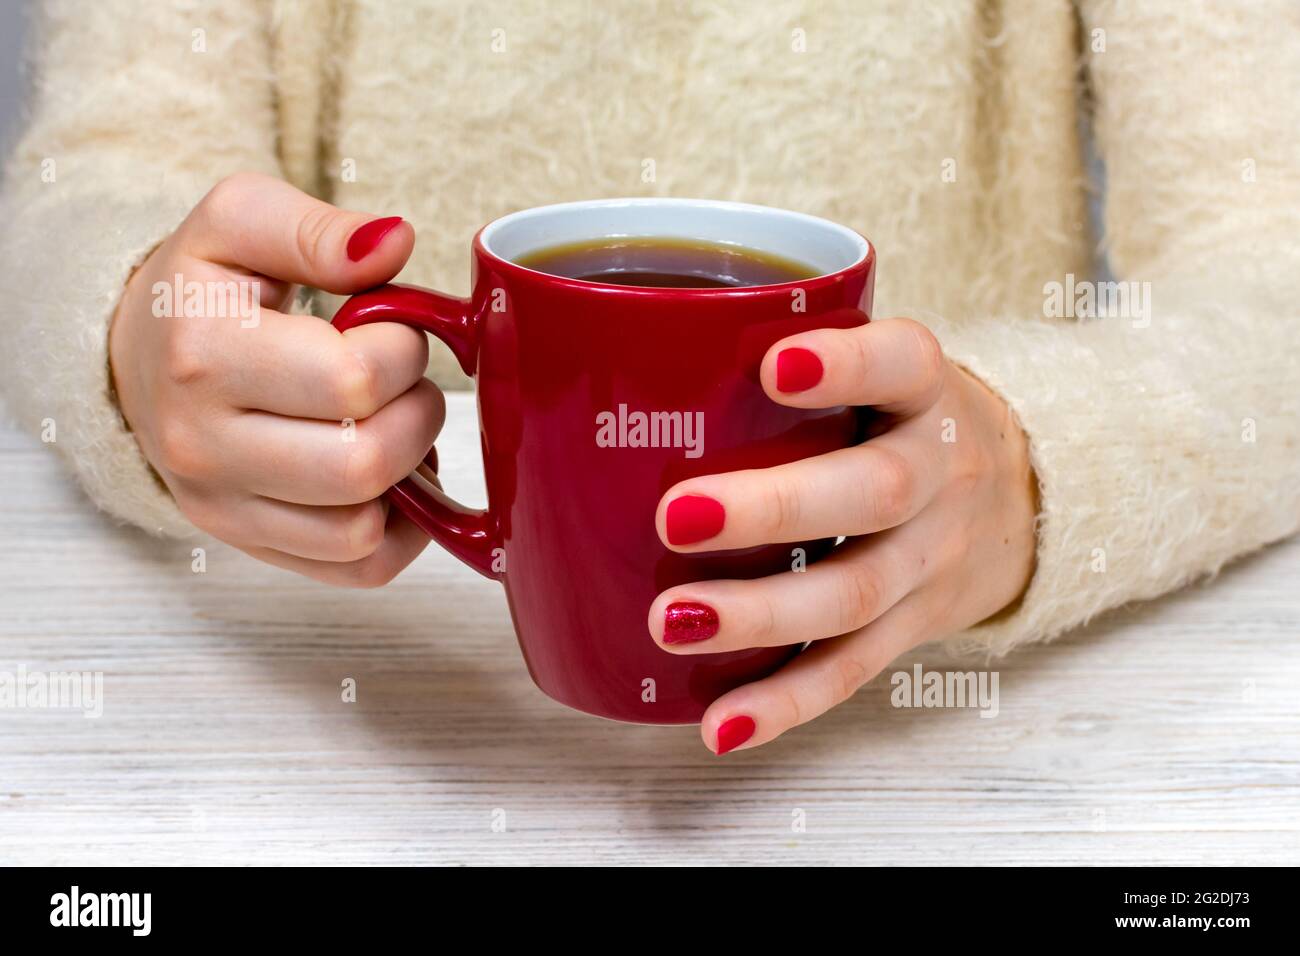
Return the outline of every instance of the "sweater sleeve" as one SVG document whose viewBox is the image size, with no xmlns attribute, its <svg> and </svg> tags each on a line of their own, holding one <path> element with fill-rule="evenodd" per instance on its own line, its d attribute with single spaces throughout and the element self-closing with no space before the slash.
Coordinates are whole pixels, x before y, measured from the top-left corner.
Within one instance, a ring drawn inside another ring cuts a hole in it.
<svg viewBox="0 0 1300 956">
<path fill-rule="evenodd" d="M 148 466 L 110 395 L 106 330 L 127 278 L 219 177 L 244 168 L 278 174 L 268 12 L 261 0 L 224 0 L 219 5 L 188 2 L 118 4 L 49 0 L 38 7 L 29 48 L 30 119 L 7 163 L 0 201 L 0 338 L 0 385 L 8 410 L 21 427 L 50 439 L 95 502 L 104 510 L 156 533 L 184 534 L 192 530 Z"/>
<path fill-rule="evenodd" d="M 935 329 L 950 355 L 1000 393 L 1018 416 L 1029 438 L 1041 494 L 1037 567 L 1023 600 L 1008 611 L 955 637 L 959 646 L 998 654 L 1021 642 L 1046 639 L 1122 603 L 1151 598 L 1215 571 L 1234 557 L 1294 533 L 1300 525 L 1300 97 L 1300 8 L 1291 0 L 1262 0 L 1248 4 L 1126 3 L 1094 0 L 1082 6 L 1082 34 L 1095 101 L 1095 131 L 1106 169 L 1105 244 L 1119 285 L 1095 285 L 1102 307 L 1070 276 L 1044 276 L 1045 313 L 1065 311 L 1064 320 L 1026 322 L 1023 317 L 999 316 Z"/>
</svg>

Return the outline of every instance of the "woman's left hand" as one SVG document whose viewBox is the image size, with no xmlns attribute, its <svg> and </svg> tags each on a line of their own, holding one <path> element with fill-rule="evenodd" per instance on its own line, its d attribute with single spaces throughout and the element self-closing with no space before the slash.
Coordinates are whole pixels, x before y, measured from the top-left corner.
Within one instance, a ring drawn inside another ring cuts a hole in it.
<svg viewBox="0 0 1300 956">
<path fill-rule="evenodd" d="M 659 537 L 675 552 L 692 553 L 847 536 L 828 557 L 803 569 L 752 580 L 707 581 L 678 586 L 661 593 L 650 608 L 649 629 L 660 646 L 673 654 L 702 654 L 814 642 L 777 673 L 720 696 L 705 713 L 700 730 L 705 743 L 717 753 L 760 745 L 840 704 L 908 649 L 984 620 L 1017 600 L 1027 586 L 1034 565 L 1036 492 L 1025 436 L 1002 399 L 946 358 L 932 333 L 916 321 L 898 318 L 849 329 L 816 330 L 785 338 L 768 350 L 761 368 L 762 385 L 772 400 L 792 407 L 871 406 L 880 416 L 869 440 L 860 445 L 776 467 L 700 477 L 681 482 L 665 494 L 655 515 Z"/>
</svg>

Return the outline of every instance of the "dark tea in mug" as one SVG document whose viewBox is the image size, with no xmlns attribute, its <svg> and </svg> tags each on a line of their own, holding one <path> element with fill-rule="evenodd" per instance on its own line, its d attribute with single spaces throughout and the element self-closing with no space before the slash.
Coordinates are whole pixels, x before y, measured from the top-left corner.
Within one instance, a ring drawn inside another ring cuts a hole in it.
<svg viewBox="0 0 1300 956">
<path fill-rule="evenodd" d="M 774 254 L 738 245 L 677 238 L 616 237 L 582 241 L 547 247 L 515 259 L 518 265 L 555 276 L 621 285 L 663 288 L 707 288 L 763 286 L 815 278 L 820 273 L 808 265 Z"/>
</svg>

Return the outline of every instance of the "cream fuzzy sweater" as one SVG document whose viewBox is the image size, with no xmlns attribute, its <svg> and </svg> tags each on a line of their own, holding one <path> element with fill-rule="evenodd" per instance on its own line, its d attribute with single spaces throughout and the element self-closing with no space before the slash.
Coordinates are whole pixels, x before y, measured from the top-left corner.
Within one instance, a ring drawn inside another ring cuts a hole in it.
<svg viewBox="0 0 1300 956">
<path fill-rule="evenodd" d="M 1037 571 L 1020 606 L 959 636 L 996 654 L 1019 642 L 1050 637 L 1113 605 L 1159 595 L 1298 528 L 1300 509 L 1300 6 L 1293 0 L 1128 3 L 1099 0 L 840 0 L 752 2 L 353 0 L 224 0 L 220 3 L 50 0 L 36 17 L 30 121 L 12 153 L 0 206 L 0 383 L 12 414 L 30 430 L 54 419 L 60 452 L 102 509 L 155 532 L 183 533 L 189 526 L 151 475 L 108 394 L 105 329 L 128 274 L 220 176 L 244 168 L 274 173 L 343 207 L 408 217 L 419 239 L 402 280 L 466 292 L 469 237 L 480 224 L 510 210 L 561 200 L 620 195 L 697 195 L 785 206 L 845 222 L 872 238 L 879 250 L 878 315 L 910 314 L 933 326 L 951 356 L 1005 396 L 1029 435 L 1042 498 Z M 1090 116 L 1109 183 L 1100 245 L 1118 279 L 1139 284 L 1122 314 L 1097 318 L 1086 294 L 1098 243 L 1088 223 L 1079 117 Z M 446 355 L 435 355 L 433 373 L 446 384 L 462 383 Z"/>
</svg>

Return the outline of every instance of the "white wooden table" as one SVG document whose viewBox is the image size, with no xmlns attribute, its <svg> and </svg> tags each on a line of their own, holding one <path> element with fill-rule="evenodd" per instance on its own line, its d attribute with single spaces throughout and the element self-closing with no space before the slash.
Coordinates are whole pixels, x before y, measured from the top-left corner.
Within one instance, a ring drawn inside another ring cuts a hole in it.
<svg viewBox="0 0 1300 956">
<path fill-rule="evenodd" d="M 1300 849 L 1300 540 L 1240 561 L 1212 583 L 1104 620 L 1067 640 L 1018 653 L 1000 665 L 1000 715 L 981 720 L 974 711 L 891 709 L 887 671 L 846 706 L 764 748 L 719 759 L 705 750 L 695 729 L 618 725 L 567 710 L 533 689 L 517 651 L 501 589 L 432 548 L 390 587 L 374 592 L 332 591 L 207 541 L 207 573 L 192 573 L 190 544 L 155 541 L 107 522 L 86 502 L 46 448 L 14 431 L 0 428 L 0 669 L 103 671 L 104 715 L 95 720 L 67 710 L 0 710 L 0 863 L 907 863 L 1297 863 Z M 481 502 L 482 486 L 470 398 L 455 394 L 439 450 L 448 491 Z M 944 666 L 939 653 L 928 650 L 899 663 Z M 357 680 L 357 703 L 342 702 L 341 681 Z"/>
</svg>

